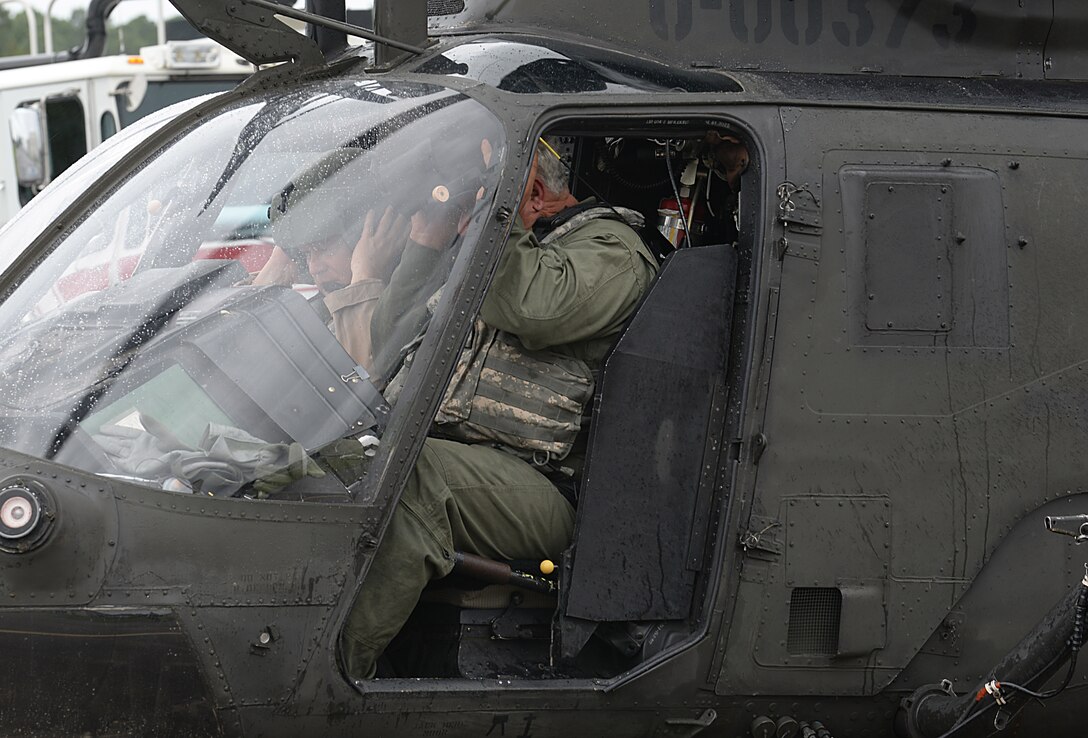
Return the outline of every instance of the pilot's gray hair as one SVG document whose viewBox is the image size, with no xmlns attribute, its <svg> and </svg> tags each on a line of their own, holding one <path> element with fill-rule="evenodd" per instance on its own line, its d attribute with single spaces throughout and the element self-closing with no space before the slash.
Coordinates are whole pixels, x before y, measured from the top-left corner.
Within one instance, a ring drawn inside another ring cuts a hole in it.
<svg viewBox="0 0 1088 738">
<path fill-rule="evenodd" d="M 569 191 L 569 172 L 565 163 L 556 157 L 557 141 L 553 138 L 544 138 L 551 150 L 542 143 L 538 142 L 536 147 L 537 175 L 551 192 L 561 195 Z"/>
</svg>

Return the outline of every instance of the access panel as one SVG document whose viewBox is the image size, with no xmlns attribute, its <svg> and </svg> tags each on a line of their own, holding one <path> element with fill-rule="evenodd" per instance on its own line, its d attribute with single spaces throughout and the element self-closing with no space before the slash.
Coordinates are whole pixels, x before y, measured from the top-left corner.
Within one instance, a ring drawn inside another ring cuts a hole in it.
<svg viewBox="0 0 1088 738">
<path fill-rule="evenodd" d="M 1009 346 L 1008 296 L 1001 183 L 994 171 L 974 167 L 928 166 L 847 165 L 839 170 L 846 251 L 851 345 L 892 346 L 939 345 L 988 348 Z"/>
</svg>

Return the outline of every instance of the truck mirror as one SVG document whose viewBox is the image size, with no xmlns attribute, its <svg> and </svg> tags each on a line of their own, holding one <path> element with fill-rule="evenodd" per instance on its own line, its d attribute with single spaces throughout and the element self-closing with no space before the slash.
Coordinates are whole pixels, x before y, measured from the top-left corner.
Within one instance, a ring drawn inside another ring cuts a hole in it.
<svg viewBox="0 0 1088 738">
<path fill-rule="evenodd" d="M 114 94 L 118 96 L 119 100 L 123 100 L 126 111 L 131 113 L 136 111 L 142 103 L 146 95 L 148 88 L 148 81 L 146 75 L 142 74 L 137 74 L 131 79 L 120 84 Z"/>
<path fill-rule="evenodd" d="M 45 184 L 46 168 L 44 141 L 45 139 L 44 128 L 40 110 L 37 106 L 18 107 L 12 113 L 9 120 L 12 142 L 14 148 L 16 172 L 19 185 L 26 187 L 36 187 Z"/>
</svg>

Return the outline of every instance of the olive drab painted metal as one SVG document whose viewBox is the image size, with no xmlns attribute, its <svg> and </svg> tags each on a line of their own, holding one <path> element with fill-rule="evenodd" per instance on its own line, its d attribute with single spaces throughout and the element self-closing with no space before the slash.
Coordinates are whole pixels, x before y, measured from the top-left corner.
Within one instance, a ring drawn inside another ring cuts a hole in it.
<svg viewBox="0 0 1088 738">
<path fill-rule="evenodd" d="M 263 65 L 278 62 L 292 62 L 303 68 L 323 66 L 324 59 L 315 41 L 291 28 L 278 19 L 270 9 L 241 2 L 231 2 L 213 5 L 183 3 L 175 6 L 187 20 L 206 35 L 230 48 L 255 65 Z"/>
<path fill-rule="evenodd" d="M 1083 640 L 1088 602 L 1079 588 L 1088 552 L 1043 522 L 1088 514 L 1088 256 L 1080 223 L 1088 171 L 1088 48 L 1083 39 L 1088 7 L 1073 0 L 631 0 L 619 3 L 448 0 L 379 2 L 376 32 L 425 52 L 318 45 L 248 0 L 174 0 L 181 13 L 209 36 L 266 67 L 234 91 L 159 123 L 152 138 L 127 133 L 128 148 L 87 159 L 82 189 L 47 189 L 5 232 L 0 294 L 12 295 L 50 251 L 134 176 L 222 110 L 262 109 L 232 146 L 228 170 L 240 168 L 256 147 L 246 136 L 287 126 L 304 104 L 334 99 L 341 83 L 376 107 L 436 94 L 433 110 L 470 101 L 500 120 L 507 149 L 482 202 L 476 243 L 466 244 L 432 310 L 384 433 L 367 429 L 364 472 L 299 481 L 314 497 L 253 499 L 184 493 L 125 474 L 93 474 L 56 454 L 0 450 L 0 503 L 0 549 L 0 717 L 18 735 L 145 734 L 199 736 L 886 736 L 1075 735 L 1081 730 L 1086 667 L 1065 668 Z M 427 590 L 372 680 L 354 681 L 344 670 L 339 637 L 460 358 L 519 205 L 539 135 L 547 134 L 573 172 L 572 189 L 654 217 L 706 218 L 706 242 L 671 253 L 596 376 L 584 470 L 579 474 L 576 533 L 548 585 L 520 594 L 443 579 Z M 308 317 L 259 323 L 262 345 L 275 346 L 284 322 L 298 327 L 289 340 L 328 359 L 318 382 L 301 370 L 294 384 L 317 396 L 369 401 L 355 385 L 364 375 L 290 289 L 276 299 Z M 712 140 L 744 147 L 747 166 L 733 184 L 714 172 Z M 208 268 L 158 263 L 163 279 Z M 110 284 L 81 304 L 113 306 Z M 394 132 L 421 109 L 382 120 Z M 0 370 L 0 400 L 19 380 Z M 236 302 L 222 302 L 221 323 L 238 311 Z M 247 389 L 246 364 L 231 378 Z M 1032 702 L 1017 687 L 1046 695 Z"/>
<path fill-rule="evenodd" d="M 502 32 L 524 27 L 545 29 L 557 35 L 589 36 L 599 43 L 632 50 L 682 66 L 779 72 L 1033 79 L 1084 79 L 1088 71 L 1077 33 L 1088 12 L 1077 0 L 1026 0 L 1012 4 L 949 0 L 861 0 L 854 2 L 827 0 L 650 0 L 629 3 L 625 12 L 613 5 L 561 0 L 549 3 L 465 3 L 463 12 L 436 20 L 432 27 L 462 33 Z"/>
</svg>

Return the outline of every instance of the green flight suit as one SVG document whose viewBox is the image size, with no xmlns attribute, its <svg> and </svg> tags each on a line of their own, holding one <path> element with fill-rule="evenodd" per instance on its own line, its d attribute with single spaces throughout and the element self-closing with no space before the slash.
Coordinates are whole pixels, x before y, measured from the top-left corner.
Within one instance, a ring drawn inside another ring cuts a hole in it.
<svg viewBox="0 0 1088 738">
<path fill-rule="evenodd" d="M 354 677 L 373 677 L 377 658 L 411 614 L 426 583 L 450 573 L 455 549 L 497 559 L 557 558 L 569 544 L 573 532 L 574 510 L 552 483 L 529 464 L 510 454 L 492 447 L 428 438 L 402 495 L 364 583 L 355 600 L 344 633 L 345 666 Z M 481 310 L 481 318 L 491 326 L 517 335 L 528 349 L 546 348 L 583 359 L 595 370 L 656 273 L 656 261 L 631 227 L 612 219 L 592 219 L 542 247 L 536 237 L 516 222 Z"/>
</svg>

